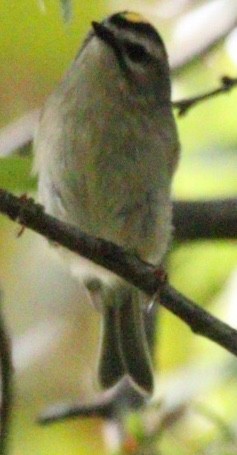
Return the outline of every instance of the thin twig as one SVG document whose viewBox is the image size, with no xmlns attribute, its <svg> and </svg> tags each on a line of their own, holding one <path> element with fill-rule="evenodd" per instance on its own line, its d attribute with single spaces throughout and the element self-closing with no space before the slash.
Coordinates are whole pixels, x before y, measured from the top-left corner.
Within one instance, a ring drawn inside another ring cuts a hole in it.
<svg viewBox="0 0 237 455">
<path fill-rule="evenodd" d="M 195 106 L 201 102 L 213 98 L 218 95 L 228 92 L 234 88 L 237 84 L 237 78 L 232 78 L 227 76 L 223 76 L 221 79 L 221 84 L 219 88 L 210 91 L 200 95 L 185 99 L 173 102 L 172 104 L 175 109 L 176 107 L 179 111 L 178 116 L 182 116 L 187 113 L 187 112 L 190 108 Z"/>
<path fill-rule="evenodd" d="M 124 377 L 116 387 L 106 391 L 100 392 L 98 397 L 94 399 L 92 403 L 83 403 L 79 402 L 71 404 L 65 403 L 61 403 L 51 406 L 42 413 L 38 419 L 39 424 L 46 424 L 82 417 L 96 417 L 102 418 L 105 420 L 118 419 L 123 414 L 125 408 L 133 409 L 138 409 L 142 407 L 146 401 L 144 396 L 143 396 L 132 387 L 128 378 Z"/>
<path fill-rule="evenodd" d="M 8 336 L 6 332 L 5 326 L 2 314 L 2 310 L 1 305 L 2 296 L 0 293 L 0 358 L 1 380 L 1 406 L 0 419 L 1 417 L 0 426 L 0 455 L 7 455 L 7 447 L 8 437 L 10 418 L 10 414 L 12 402 L 12 372 L 13 374 L 11 359 L 11 353 L 10 342 Z"/>
<path fill-rule="evenodd" d="M 137 257 L 125 251 L 113 243 L 87 235 L 75 227 L 59 221 L 53 217 L 44 213 L 42 206 L 35 204 L 32 199 L 21 198 L 17 197 L 6 191 L 0 189 L 0 211 L 8 216 L 13 220 L 45 236 L 50 240 L 67 248 L 76 253 L 81 255 L 106 268 L 123 278 L 148 294 L 153 295 L 159 292 L 161 299 L 160 303 L 181 319 L 195 332 L 217 343 L 228 351 L 237 356 L 237 331 L 208 313 L 164 282 L 163 278 L 154 265 L 145 263 Z"/>
</svg>

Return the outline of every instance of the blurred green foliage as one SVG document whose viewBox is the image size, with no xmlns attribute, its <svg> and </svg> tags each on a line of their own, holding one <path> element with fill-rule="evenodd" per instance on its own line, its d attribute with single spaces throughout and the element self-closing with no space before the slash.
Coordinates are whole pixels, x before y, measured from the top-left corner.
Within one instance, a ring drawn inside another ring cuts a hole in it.
<svg viewBox="0 0 237 455">
<path fill-rule="evenodd" d="M 2 159 L 0 163 L 0 179 L 2 188 L 7 188 L 12 191 L 22 192 L 31 191 L 36 187 L 36 183 L 35 178 L 31 175 L 32 161 L 31 155 L 23 158 L 19 156 L 14 156 L 9 159 Z"/>
</svg>

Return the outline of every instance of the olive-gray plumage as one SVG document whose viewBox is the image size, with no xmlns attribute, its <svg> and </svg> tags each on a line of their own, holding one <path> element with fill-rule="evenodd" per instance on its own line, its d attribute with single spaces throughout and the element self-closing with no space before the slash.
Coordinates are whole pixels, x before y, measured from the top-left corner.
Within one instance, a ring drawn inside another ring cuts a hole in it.
<svg viewBox="0 0 237 455">
<path fill-rule="evenodd" d="M 172 206 L 170 198 L 171 182 L 178 158 L 178 142 L 175 124 L 171 108 L 169 70 L 166 53 L 162 41 L 153 27 L 136 14 L 124 12 L 111 16 L 100 24 L 95 23 L 80 52 L 62 81 L 48 99 L 42 112 L 35 142 L 35 168 L 39 178 L 39 197 L 47 212 L 66 222 L 76 225 L 89 234 L 106 239 L 132 251 L 144 260 L 160 266 L 170 242 Z M 113 386 L 123 375 L 129 375 L 132 383 L 141 390 L 149 393 L 152 389 L 152 373 L 150 357 L 143 326 L 144 299 L 141 293 L 111 273 L 87 260 L 68 252 L 63 252 L 74 272 L 88 284 L 95 279 L 100 281 L 101 307 L 103 326 L 99 371 L 100 382 L 105 387 Z"/>
</svg>

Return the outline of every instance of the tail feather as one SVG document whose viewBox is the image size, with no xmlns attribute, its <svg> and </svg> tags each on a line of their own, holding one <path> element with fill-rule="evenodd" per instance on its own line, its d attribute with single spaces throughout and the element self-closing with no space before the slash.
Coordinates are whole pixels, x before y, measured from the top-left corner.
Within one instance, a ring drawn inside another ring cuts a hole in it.
<svg viewBox="0 0 237 455">
<path fill-rule="evenodd" d="M 153 387 L 153 376 L 148 344 L 146 338 L 143 319 L 141 296 L 141 292 L 134 288 L 129 286 L 125 286 L 109 290 L 104 302 L 103 329 L 101 351 L 99 365 L 99 380 L 103 388 L 109 388 L 118 383 L 123 376 L 128 375 L 135 387 L 145 395 L 152 393 Z"/>
<path fill-rule="evenodd" d="M 119 337 L 120 349 L 122 353 L 123 362 L 127 373 L 133 382 L 135 386 L 139 388 L 144 394 L 151 394 L 153 390 L 153 374 L 149 350 L 144 327 L 143 315 L 141 297 L 141 292 L 133 288 L 128 288 L 127 293 L 124 297 L 123 302 L 119 308 Z"/>
<path fill-rule="evenodd" d="M 118 341 L 118 319 L 117 314 L 118 312 L 116 306 L 106 305 L 105 304 L 104 309 L 102 325 L 102 341 L 100 349 L 100 354 L 98 371 L 98 375 L 99 381 L 102 387 L 106 389 L 113 386 L 124 376 L 125 372 L 122 360 L 119 346 Z"/>
</svg>

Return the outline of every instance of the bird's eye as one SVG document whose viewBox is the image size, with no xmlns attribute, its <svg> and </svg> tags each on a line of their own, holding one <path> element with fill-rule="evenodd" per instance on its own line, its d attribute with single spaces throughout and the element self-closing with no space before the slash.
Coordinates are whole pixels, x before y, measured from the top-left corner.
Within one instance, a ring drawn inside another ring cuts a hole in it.
<svg viewBox="0 0 237 455">
<path fill-rule="evenodd" d="M 148 53 L 145 48 L 141 45 L 128 42 L 124 43 L 124 46 L 126 53 L 130 60 L 136 63 L 144 63 L 149 61 L 150 59 L 150 57 Z"/>
</svg>

